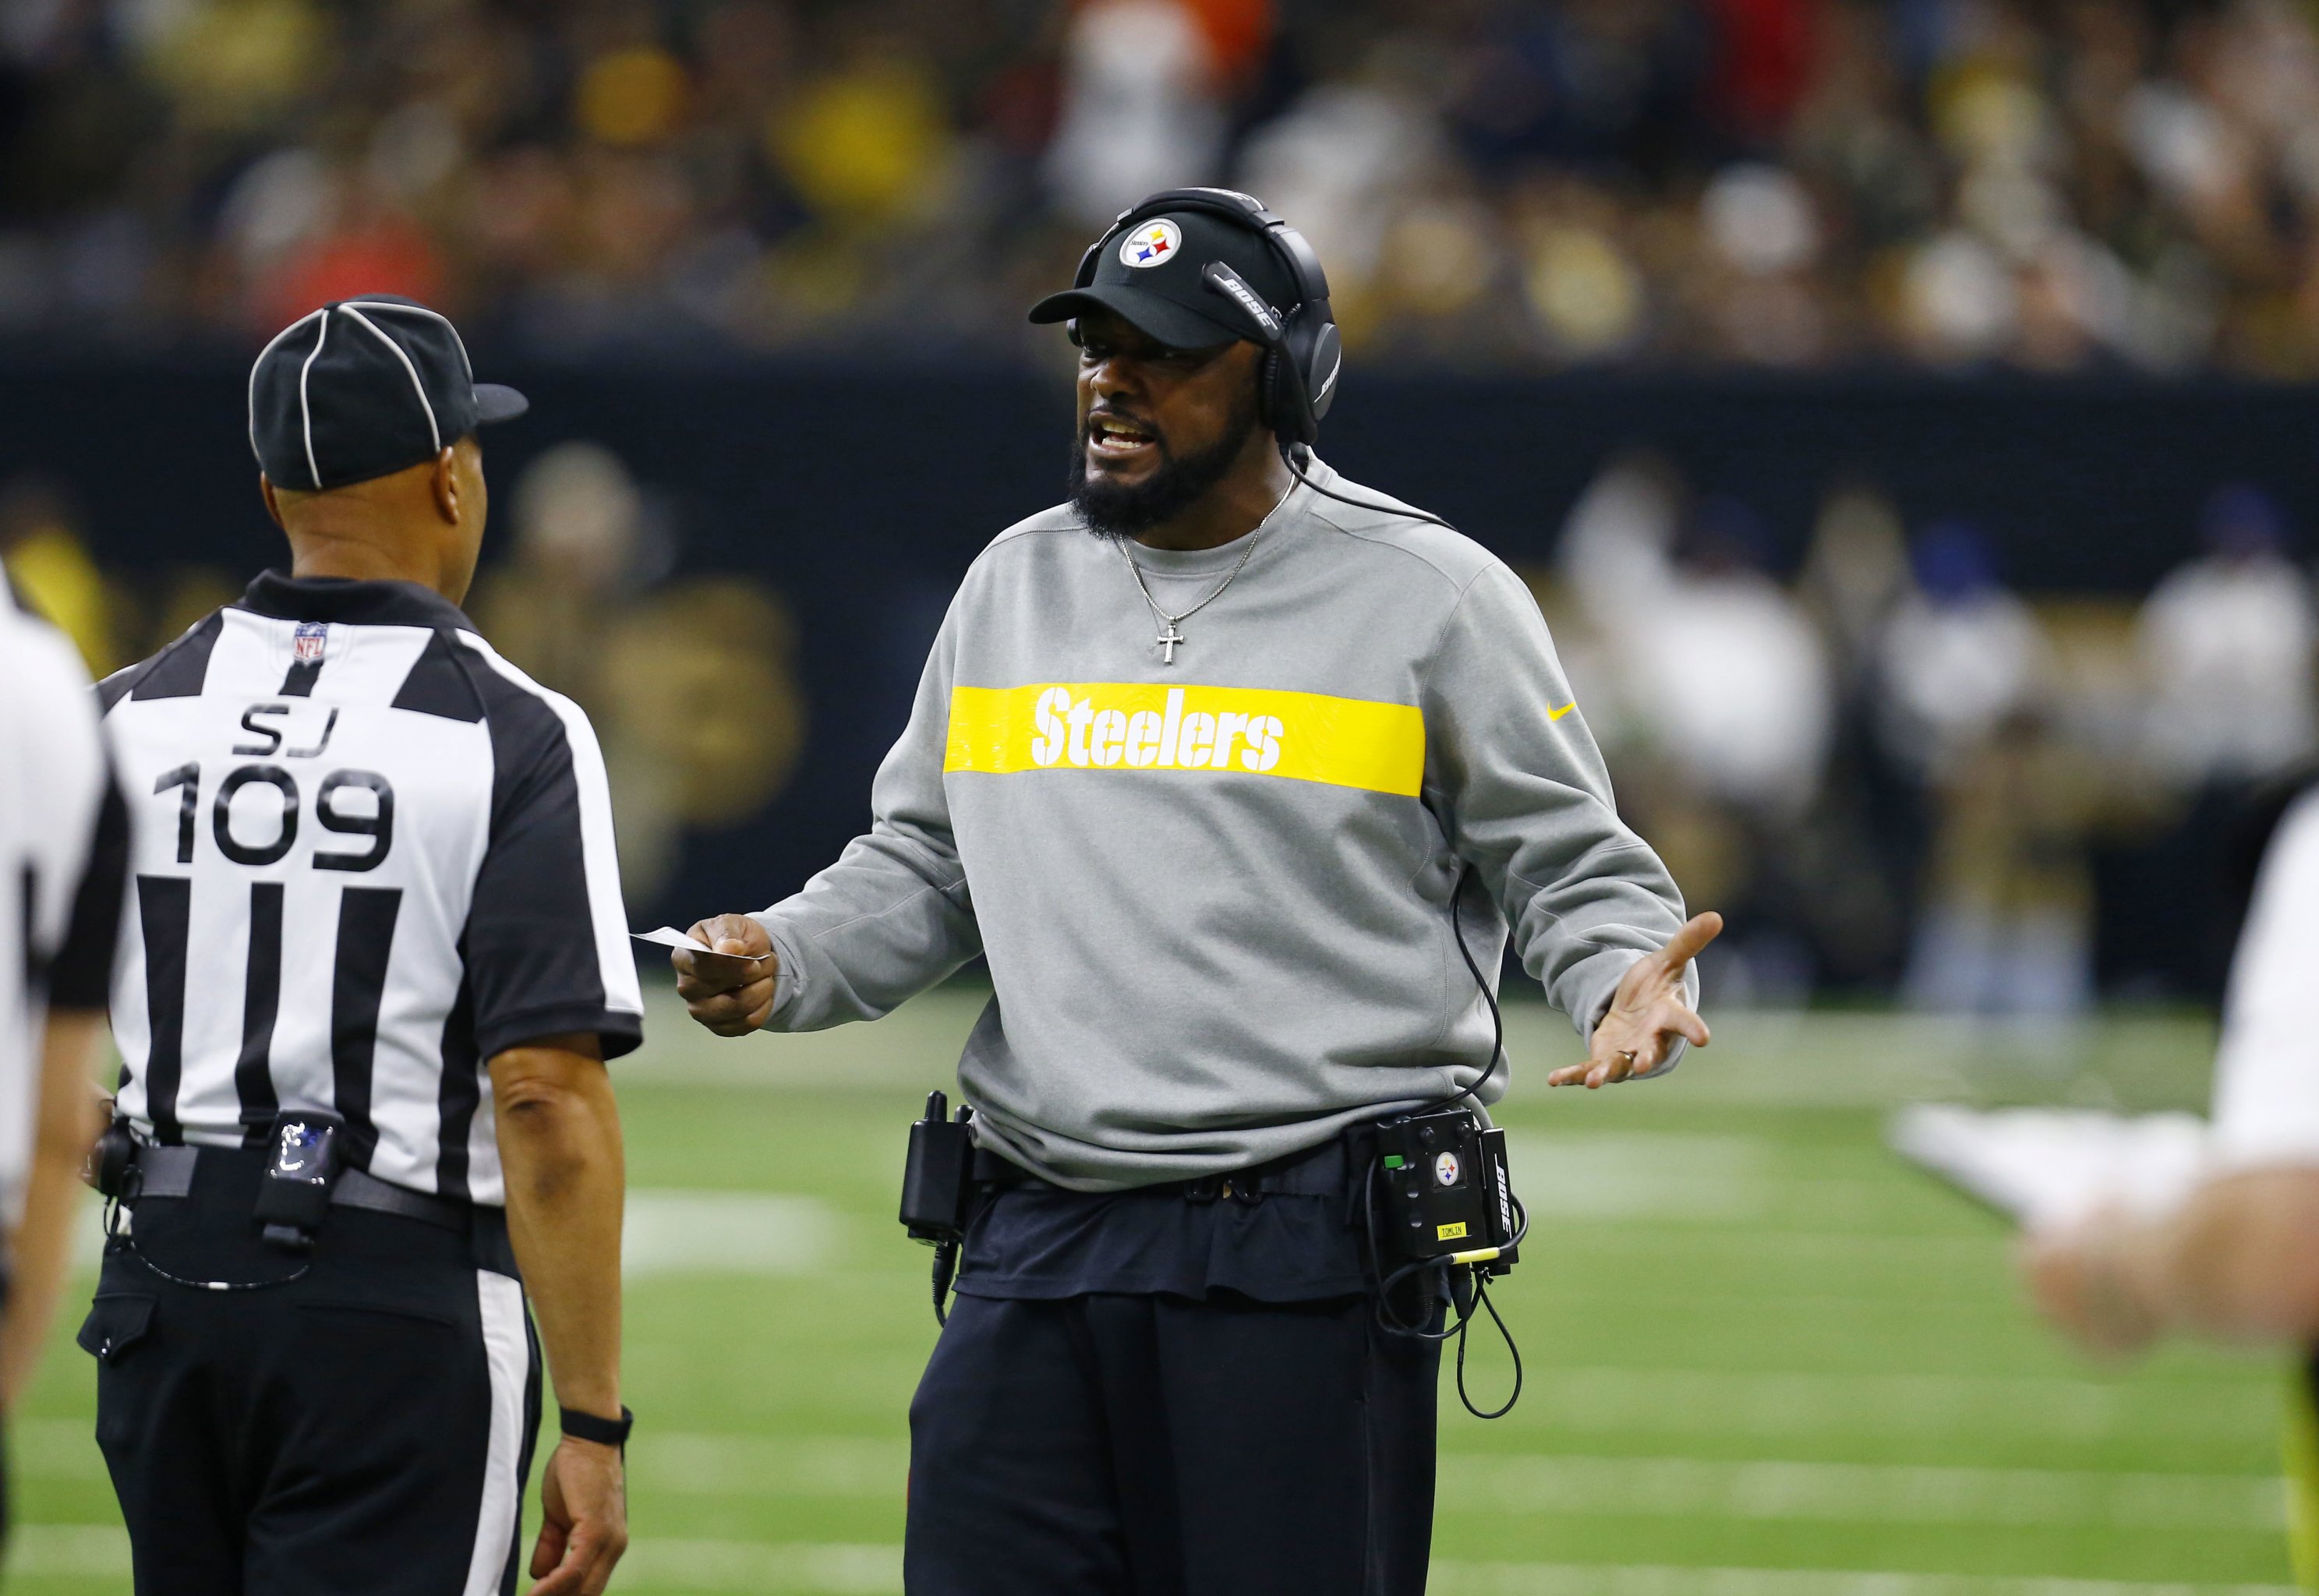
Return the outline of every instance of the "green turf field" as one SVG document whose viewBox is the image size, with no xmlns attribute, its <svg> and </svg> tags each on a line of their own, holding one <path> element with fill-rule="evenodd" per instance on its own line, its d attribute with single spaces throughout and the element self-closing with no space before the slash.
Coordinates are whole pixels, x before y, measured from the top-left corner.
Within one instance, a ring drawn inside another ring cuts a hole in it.
<svg viewBox="0 0 2319 1596">
<path fill-rule="evenodd" d="M 1435 1591 L 1487 1596 L 2287 1596 L 2274 1436 L 2279 1373 L 2265 1359 L 2175 1350 L 2125 1374 L 2089 1367 L 2040 1332 L 2017 1302 L 2001 1226 L 1880 1150 L 1885 1114 L 1910 1097 L 2181 1106 L 2204 1099 L 2207 1030 L 2187 1021 L 2116 1018 L 2073 1041 L 2075 1065 L 1944 1027 L 1873 1015 L 1719 1018 L 1718 1044 L 1665 1081 L 1597 1094 L 1548 1093 L 1535 1083 L 1577 1049 L 1557 1015 L 1528 1006 L 1511 1013 L 1513 1171 L 1538 1223 L 1502 1300 L 1531 1367 L 1529 1389 L 1511 1418 L 1484 1425 L 1447 1402 Z M 933 1336 L 924 1253 L 891 1220 L 903 1131 L 925 1087 L 943 1084 L 979 998 L 958 989 L 931 995 L 883 1023 L 818 1036 L 719 1042 L 687 1026 L 663 993 L 646 1051 L 619 1067 L 633 1183 L 627 1382 L 642 1422 L 631 1456 L 634 1548 L 613 1588 L 635 1592 L 898 1592 L 907 1398 Z M 92 1364 L 61 1340 L 12 1438 L 21 1520 L 7 1567 L 11 1590 L 35 1596 L 127 1592 L 126 1552 L 90 1431 Z M 1479 1349 L 1477 1392 L 1502 1389 L 1502 1352 Z"/>
</svg>

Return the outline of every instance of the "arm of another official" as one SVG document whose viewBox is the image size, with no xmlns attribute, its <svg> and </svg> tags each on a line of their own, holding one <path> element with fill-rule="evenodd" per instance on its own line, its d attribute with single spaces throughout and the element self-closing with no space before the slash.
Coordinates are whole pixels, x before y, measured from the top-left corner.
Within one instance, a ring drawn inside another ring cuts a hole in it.
<svg viewBox="0 0 2319 1596">
<path fill-rule="evenodd" d="M 2170 1330 L 2187 1330 L 2219 1339 L 2306 1345 L 2319 1339 L 2319 1168 L 2247 1170 L 2207 1182 L 2176 1213 L 2154 1222 L 2114 1213 L 2100 1215 L 2063 1233 L 2030 1239 L 2024 1249 L 2024 1269 L 2033 1295 L 2047 1318 L 2089 1349 L 2117 1356 L 2137 1351 Z"/>
<path fill-rule="evenodd" d="M 1616 814 L 1607 770 L 1563 672 L 1536 601 L 1511 570 L 1493 563 L 1470 582 L 1443 632 L 1427 675 L 1425 714 L 1430 744 L 1428 799 L 1449 824 L 1453 843 L 1503 911 L 1519 960 L 1588 1041 L 1588 1060 L 1552 1072 L 1548 1084 L 1599 1087 L 1670 1069 L 1685 1043 L 1706 1045 L 1710 1033 L 1696 1012 L 1698 984 L 1691 961 L 1721 931 L 1721 916 L 1709 912 L 1685 920 L 1682 897 L 1662 861 Z"/>
<path fill-rule="evenodd" d="M 2319 789 L 2296 799 L 2273 834 L 2233 960 L 2217 1059 L 2211 1147 L 2220 1167 L 2173 1213 L 2155 1220 L 2112 1211 L 2026 1242 L 2021 1261 L 2033 1297 L 2057 1326 L 2093 1350 L 2124 1354 L 2176 1328 L 2219 1339 L 2310 1344 L 2319 1340 L 2319 1044 L 2309 1018 L 2309 973 L 2319 965 Z"/>
<path fill-rule="evenodd" d="M 23 1214 L 7 1244 L 13 1276 L 0 1323 L 0 1411 L 12 1411 L 37 1368 L 68 1267 L 71 1223 L 81 1199 L 78 1175 L 100 1125 L 99 1102 L 92 1089 L 94 1063 L 101 1039 L 129 867 L 129 818 L 116 784 L 109 772 L 104 777 L 84 869 L 71 899 L 71 911 L 47 970 L 47 1014 L 31 1165 Z M 59 753 L 58 764 L 70 769 L 70 754 Z"/>
<path fill-rule="evenodd" d="M 510 1232 L 535 1313 L 556 1400 L 564 1407 L 610 1420 L 620 1417 L 620 1251 L 625 1177 L 621 1132 L 612 1088 L 596 1036 L 571 1034 L 503 1050 L 490 1064 Z M 543 1525 L 530 1564 L 537 1596 L 599 1596 L 627 1545 L 623 1460 L 618 1448 L 567 1437 L 559 1442 L 542 1475 Z"/>
<path fill-rule="evenodd" d="M 955 603 L 927 661 L 908 725 L 880 768 L 872 788 L 872 826 L 796 895 L 756 915 L 724 915 L 696 924 L 692 933 L 717 952 L 672 951 L 680 994 L 696 1022 L 719 1035 L 736 1036 L 765 1027 L 802 1032 L 879 1017 L 950 975 L 981 951 L 979 931 L 953 837 L 943 780 L 957 609 Z"/>
<path fill-rule="evenodd" d="M 67 1272 L 72 1219 L 81 1195 L 78 1174 L 98 1129 L 98 1100 L 92 1089 L 93 1066 L 104 1023 L 100 1012 L 52 1010 L 46 1027 L 34 1145 L 23 1212 L 7 1246 L 12 1273 L 5 1316 L 0 1318 L 0 1412 L 12 1412 L 37 1369 Z"/>
</svg>

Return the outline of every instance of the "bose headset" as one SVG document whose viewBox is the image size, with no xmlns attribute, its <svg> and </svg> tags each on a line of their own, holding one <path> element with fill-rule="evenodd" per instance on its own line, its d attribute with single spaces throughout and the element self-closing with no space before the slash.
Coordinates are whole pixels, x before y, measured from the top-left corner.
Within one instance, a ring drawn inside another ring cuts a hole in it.
<svg viewBox="0 0 2319 1596">
<path fill-rule="evenodd" d="M 1083 289 L 1091 284 L 1103 250 L 1134 223 L 1172 211 L 1193 211 L 1214 216 L 1265 238 L 1296 284 L 1297 302 L 1283 319 L 1228 266 L 1211 262 L 1203 272 L 1210 287 L 1235 303 L 1267 354 L 1259 380 L 1260 420 L 1285 443 L 1309 446 L 1317 439 L 1320 421 L 1330 409 L 1341 364 L 1341 340 L 1330 307 L 1328 282 L 1316 253 L 1300 233 L 1250 194 L 1223 188 L 1188 187 L 1160 191 L 1119 214 L 1110 230 L 1084 253 L 1073 285 Z"/>
<path fill-rule="evenodd" d="M 1278 439 L 1284 463 L 1298 482 L 1318 494 L 1352 506 L 1398 514 L 1450 527 L 1441 518 L 1404 507 L 1352 498 L 1312 482 L 1299 462 L 1317 439 L 1319 425 L 1332 403 L 1342 362 L 1341 338 L 1330 305 L 1328 283 L 1317 254 L 1302 234 L 1250 194 L 1229 189 L 1195 186 L 1160 191 L 1120 213 L 1112 226 L 1082 257 L 1072 286 L 1084 289 L 1091 284 L 1103 252 L 1133 224 L 1170 211 L 1197 211 L 1255 233 L 1268 243 L 1296 284 L 1297 302 L 1283 316 L 1227 265 L 1211 261 L 1202 270 L 1206 285 L 1238 307 L 1253 338 L 1267 351 L 1259 376 L 1259 419 Z"/>
</svg>

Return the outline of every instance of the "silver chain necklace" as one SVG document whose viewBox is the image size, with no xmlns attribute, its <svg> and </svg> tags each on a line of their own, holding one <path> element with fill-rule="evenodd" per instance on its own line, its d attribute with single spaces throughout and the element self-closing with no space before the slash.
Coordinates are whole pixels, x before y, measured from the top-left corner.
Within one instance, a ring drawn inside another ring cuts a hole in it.
<svg viewBox="0 0 2319 1596">
<path fill-rule="evenodd" d="M 1197 602 L 1183 611 L 1170 614 L 1160 606 L 1146 583 L 1142 569 L 1127 551 L 1124 540 L 1115 545 L 1155 619 L 1163 624 L 1154 642 L 1163 649 L 1163 663 L 1172 666 L 1174 650 L 1187 642 L 1178 625 L 1218 599 L 1249 564 L 1262 531 L 1295 488 L 1294 483 L 1247 537 L 1247 546 L 1241 557 L 1217 586 Z"/>
</svg>

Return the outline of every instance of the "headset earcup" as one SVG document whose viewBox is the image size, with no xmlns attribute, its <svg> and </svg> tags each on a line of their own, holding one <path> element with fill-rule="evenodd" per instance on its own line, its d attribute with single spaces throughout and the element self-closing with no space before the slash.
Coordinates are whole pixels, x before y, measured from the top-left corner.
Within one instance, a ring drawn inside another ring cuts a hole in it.
<svg viewBox="0 0 2319 1596">
<path fill-rule="evenodd" d="M 1305 383 L 1313 324 L 1302 305 L 1288 314 L 1280 344 L 1268 353 L 1266 394 L 1271 415 L 1268 424 L 1278 437 L 1286 442 L 1309 445 L 1317 438 L 1317 427 Z"/>
<path fill-rule="evenodd" d="M 1266 349 L 1260 361 L 1258 378 L 1259 419 L 1264 427 L 1284 437 L 1287 436 L 1282 419 L 1287 412 L 1283 401 L 1281 384 L 1286 364 L 1282 350 L 1276 347 Z"/>
</svg>

